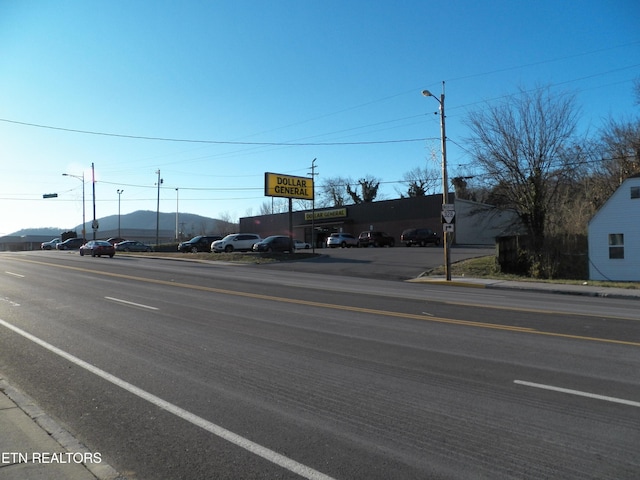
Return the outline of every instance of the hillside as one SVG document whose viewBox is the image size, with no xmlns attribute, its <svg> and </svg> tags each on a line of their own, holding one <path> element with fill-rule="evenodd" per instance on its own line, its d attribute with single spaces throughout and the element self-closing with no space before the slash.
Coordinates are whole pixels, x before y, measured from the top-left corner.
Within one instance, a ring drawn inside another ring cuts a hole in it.
<svg viewBox="0 0 640 480">
<path fill-rule="evenodd" d="M 180 231 L 188 235 L 192 233 L 199 234 L 203 232 L 215 232 L 218 226 L 219 220 L 194 214 L 184 213 L 179 214 Z M 120 225 L 122 229 L 135 229 L 156 230 L 157 213 L 154 211 L 145 211 L 141 210 L 120 216 Z M 43 228 L 29 228 L 20 230 L 11 234 L 16 236 L 31 235 L 40 235 L 56 237 L 62 232 L 69 229 L 49 227 Z M 175 230 L 176 217 L 175 213 L 165 213 L 161 212 L 159 215 L 159 228 L 163 230 Z M 117 230 L 118 226 L 118 215 L 112 215 L 98 219 L 101 231 Z M 86 231 L 91 231 L 91 220 L 87 219 Z M 78 232 L 82 230 L 82 225 L 77 225 L 74 229 Z"/>
</svg>

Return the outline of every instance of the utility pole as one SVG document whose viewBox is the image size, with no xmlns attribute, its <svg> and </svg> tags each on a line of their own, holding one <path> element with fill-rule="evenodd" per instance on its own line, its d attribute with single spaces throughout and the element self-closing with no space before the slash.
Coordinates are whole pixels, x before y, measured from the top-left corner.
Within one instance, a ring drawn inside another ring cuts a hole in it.
<svg viewBox="0 0 640 480">
<path fill-rule="evenodd" d="M 156 246 L 159 245 L 159 215 L 160 193 L 160 186 L 163 182 L 163 180 L 160 176 L 160 170 L 159 168 L 156 172 L 157 176 L 158 174 L 157 187 L 157 205 L 156 226 Z"/>
<path fill-rule="evenodd" d="M 311 237 L 312 251 L 315 255 L 315 195 L 315 176 L 318 174 L 315 172 L 316 162 L 317 158 L 314 158 L 312 162 L 311 169 L 311 176 L 313 184 L 312 201 L 312 215 L 311 226 L 312 226 Z"/>
<path fill-rule="evenodd" d="M 96 218 L 96 210 L 95 187 L 95 173 L 94 164 L 92 161 L 92 181 L 93 203 L 93 220 L 92 224 L 93 236 L 93 240 L 96 240 L 96 231 L 98 230 L 99 226 L 98 222 Z"/>
<path fill-rule="evenodd" d="M 175 227 L 176 231 L 175 235 L 176 237 L 176 241 L 179 241 L 179 188 L 175 188 L 176 194 L 176 216 Z"/>
<path fill-rule="evenodd" d="M 444 81 L 442 83 L 442 92 L 439 99 L 428 90 L 423 90 L 422 95 L 426 97 L 432 97 L 439 102 L 441 135 L 442 167 L 443 195 L 442 193 L 442 218 L 445 218 L 445 214 L 450 216 L 446 224 L 443 224 L 443 232 L 445 277 L 447 281 L 451 281 L 451 276 L 450 243 L 452 236 L 448 233 L 453 231 L 453 224 L 449 222 L 454 218 L 456 212 L 452 209 L 453 205 L 448 205 L 448 185 L 447 162 L 446 142 L 445 119 L 445 104 Z M 447 214 L 444 213 L 446 210 Z"/>
<path fill-rule="evenodd" d="M 123 193 L 123 189 L 117 189 L 118 199 L 118 237 L 121 238 L 121 211 L 120 207 L 121 195 Z"/>
</svg>

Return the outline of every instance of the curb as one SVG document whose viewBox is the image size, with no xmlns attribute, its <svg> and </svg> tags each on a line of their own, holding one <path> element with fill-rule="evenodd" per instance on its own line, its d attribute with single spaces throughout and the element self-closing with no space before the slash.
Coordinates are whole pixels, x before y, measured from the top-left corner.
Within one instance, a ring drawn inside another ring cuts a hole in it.
<svg viewBox="0 0 640 480">
<path fill-rule="evenodd" d="M 425 276 L 409 280 L 407 282 L 461 287 L 490 289 L 501 290 L 514 290 L 567 295 L 585 296 L 597 298 L 623 299 L 630 300 L 640 300 L 640 291 L 636 290 L 631 290 L 627 291 L 622 288 L 614 288 L 589 286 L 569 285 L 547 284 L 539 284 L 524 282 L 505 281 L 488 279 L 473 279 L 463 280 L 457 279 L 449 281 L 437 277 L 431 278 Z"/>
<path fill-rule="evenodd" d="M 65 451 L 75 453 L 91 453 L 91 450 L 79 441 L 39 407 L 35 403 L 29 396 L 14 388 L 4 379 L 0 377 L 0 393 L 3 393 L 37 425 L 62 447 Z M 126 477 L 122 476 L 110 465 L 103 461 L 99 464 L 95 463 L 81 463 L 97 480 L 126 480 Z"/>
</svg>

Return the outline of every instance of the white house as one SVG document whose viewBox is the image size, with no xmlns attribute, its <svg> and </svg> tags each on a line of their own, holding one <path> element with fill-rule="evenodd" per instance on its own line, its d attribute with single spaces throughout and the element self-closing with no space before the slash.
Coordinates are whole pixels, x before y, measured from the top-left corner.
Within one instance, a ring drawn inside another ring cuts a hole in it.
<svg viewBox="0 0 640 480">
<path fill-rule="evenodd" d="M 626 179 L 589 222 L 588 230 L 589 276 L 590 280 L 623 281 L 640 281 L 640 173 Z"/>
</svg>

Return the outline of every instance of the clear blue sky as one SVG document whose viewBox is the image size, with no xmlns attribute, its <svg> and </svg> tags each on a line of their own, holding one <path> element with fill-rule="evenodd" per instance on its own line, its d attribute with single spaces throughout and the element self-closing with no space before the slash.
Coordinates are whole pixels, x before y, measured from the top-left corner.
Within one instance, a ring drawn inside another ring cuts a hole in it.
<svg viewBox="0 0 640 480">
<path fill-rule="evenodd" d="M 0 0 L 0 235 L 31 227 L 73 228 L 82 222 L 82 181 L 61 174 L 85 175 L 87 219 L 92 220 L 91 163 L 95 164 L 96 217 L 118 214 L 118 189 L 122 189 L 121 213 L 157 209 L 156 170 L 161 171 L 160 211 L 187 212 L 218 218 L 222 213 L 234 218 L 258 213 L 261 205 L 272 200 L 264 195 L 264 171 L 307 176 L 313 159 L 317 157 L 318 184 L 325 178 L 374 176 L 382 180 L 380 198 L 397 198 L 398 182 L 408 170 L 428 165 L 439 169 L 440 156 L 438 102 L 419 93 L 426 88 L 439 95 L 445 80 L 449 170 L 453 176 L 471 161 L 463 146 L 468 133 L 463 122 L 469 111 L 499 102 L 502 96 L 541 85 L 575 93 L 582 112 L 581 129 L 595 134 L 607 118 L 628 119 L 639 114 L 632 92 L 633 80 L 640 77 L 640 3 L 636 0 L 589 0 L 403 1 L 361 0 L 73 1 Z M 57 193 L 59 198 L 43 199 L 45 193 Z M 193 141 L 151 140 L 140 137 Z"/>
</svg>

